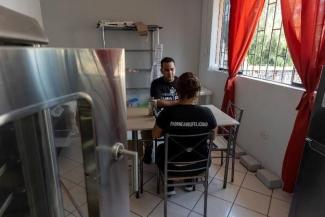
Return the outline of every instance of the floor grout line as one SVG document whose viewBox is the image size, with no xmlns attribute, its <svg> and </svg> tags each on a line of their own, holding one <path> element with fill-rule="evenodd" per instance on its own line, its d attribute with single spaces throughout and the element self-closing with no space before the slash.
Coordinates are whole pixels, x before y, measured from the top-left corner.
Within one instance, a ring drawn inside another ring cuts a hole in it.
<svg viewBox="0 0 325 217">
<path fill-rule="evenodd" d="M 204 195 L 204 192 L 203 192 L 197 201 L 194 205 L 190 212 L 190 213 L 193 212 L 197 213 L 198 212 L 194 211 L 194 209 Z M 201 213 L 200 214 L 201 216 Z M 189 215 L 190 215 L 190 214 L 189 213 Z"/>
<path fill-rule="evenodd" d="M 234 203 L 236 205 L 251 211 L 262 215 L 266 216 L 268 215 L 264 215 L 266 214 L 260 212 L 247 207 L 245 207 L 239 204 L 237 204 L 235 202 L 236 199 L 235 198 Z M 241 188 L 252 191 L 256 193 L 260 193 L 261 194 L 260 192 L 257 192 L 253 190 L 245 188 L 243 185 L 244 182 L 247 175 L 251 175 L 247 172 L 240 186 L 240 188 L 236 197 L 237 198 L 238 195 Z M 269 204 L 270 206 L 270 203 Z"/>
<path fill-rule="evenodd" d="M 265 214 L 260 212 L 247 207 L 245 207 L 239 204 L 237 204 L 235 205 L 251 211 L 262 215 L 266 217 L 269 216 Z"/>
<path fill-rule="evenodd" d="M 152 213 L 153 213 L 156 208 L 164 201 L 162 200 L 148 213 L 147 217 Z"/>
<path fill-rule="evenodd" d="M 129 211 L 137 216 L 142 217 L 142 216 L 131 210 Z"/>
<path fill-rule="evenodd" d="M 271 189 L 271 195 L 248 188 L 243 186 L 243 184 L 248 175 L 252 176 L 255 174 L 249 174 L 247 169 L 246 172 L 240 171 L 239 171 L 235 169 L 235 171 L 244 175 L 239 185 L 237 185 L 232 182 L 227 182 L 229 183 L 233 183 L 231 184 L 238 188 L 238 190 L 233 200 L 231 201 L 225 199 L 212 194 L 208 192 L 208 196 L 212 197 L 217 198 L 231 204 L 231 205 L 228 212 L 226 216 L 229 217 L 231 212 L 233 209 L 235 205 L 251 211 L 259 214 L 268 216 L 270 212 L 272 198 L 275 198 L 274 196 L 274 191 L 275 190 Z M 243 189 L 251 191 L 262 195 L 268 197 L 269 201 L 267 214 L 248 208 L 236 203 L 235 202 L 241 190 L 242 189 Z M 191 209 L 188 208 L 174 201 L 167 199 L 168 203 L 171 203 L 189 211 L 188 215 L 186 216 L 190 217 L 191 213 L 195 213 L 199 215 L 203 215 L 194 210 L 200 201 L 204 196 L 204 191 L 201 190 L 203 189 L 197 189 L 201 194 L 200 196 Z M 224 180 L 218 178 L 217 175 L 221 170 L 223 167 L 217 164 L 212 165 L 216 167 L 216 171 L 213 176 L 209 176 L 209 180 L 208 183 L 210 188 L 211 184 L 216 182 L 212 181 L 215 179 L 219 181 L 223 181 Z M 151 215 L 157 208 L 160 204 L 164 202 L 163 198 L 161 198 L 159 194 L 158 196 L 157 194 L 147 190 L 144 190 L 144 192 L 148 193 L 161 199 L 161 201 L 151 210 L 147 216 Z M 149 183 L 151 181 L 156 177 L 154 174 L 153 176 L 149 178 L 145 183 L 144 181 L 144 185 Z M 288 201 L 282 199 L 276 198 L 277 200 L 283 201 L 288 203 Z M 147 173 L 154 173 L 151 171 L 147 171 Z M 140 214 L 134 213 L 138 216 Z"/>
<path fill-rule="evenodd" d="M 256 193 L 262 194 L 264 196 L 270 197 L 271 199 L 271 195 L 268 195 L 264 193 L 251 189 L 244 186 L 240 187 L 243 188 L 243 189 L 252 191 Z M 271 194 L 272 194 L 272 193 L 271 192 Z"/>
<path fill-rule="evenodd" d="M 268 209 L 267 215 L 268 217 L 270 212 L 271 206 L 271 204 L 273 196 L 273 190 L 272 188 L 271 198 L 270 196 L 270 201 Z"/>
<path fill-rule="evenodd" d="M 161 197 L 160 196 L 160 195 L 155 194 L 149 191 L 145 190 L 145 192 L 157 197 L 159 197 L 161 200 L 157 206 L 158 208 L 158 205 L 164 201 L 165 200 Z M 190 211 L 191 213 L 191 209 L 188 208 L 182 205 L 177 203 L 178 202 L 171 201 L 167 199 L 167 201 L 183 208 Z M 150 214 L 154 211 L 156 207 L 149 213 Z"/>
<path fill-rule="evenodd" d="M 234 205 L 239 193 L 241 188 L 242 188 L 242 185 L 247 175 L 247 172 L 246 172 L 240 185 L 236 195 L 233 201 L 229 211 L 227 217 L 229 217 L 230 214 L 232 210 Z"/>
<path fill-rule="evenodd" d="M 292 199 L 289 201 L 286 200 L 281 198 L 275 197 L 273 195 L 274 189 L 272 189 L 272 198 L 270 199 L 274 199 L 279 200 L 283 202 L 285 202 L 291 204 L 291 201 Z"/>
<path fill-rule="evenodd" d="M 251 175 L 247 172 L 247 174 L 246 173 L 245 177 L 242 182 L 239 190 L 239 192 L 241 188 L 245 189 L 246 190 L 252 191 L 256 193 L 262 194 L 269 197 L 270 198 L 272 197 L 267 195 L 266 195 L 262 193 L 249 189 L 248 189 L 243 186 L 244 180 L 245 182 L 246 175 Z M 267 217 L 268 215 L 269 214 L 264 215 L 266 214 L 260 212 L 256 210 L 254 210 L 250 208 L 243 206 L 239 204 L 236 204 L 236 205 L 251 211 L 265 216 Z M 271 194 L 272 196 L 273 191 L 273 189 Z M 269 207 L 270 205 L 271 200 L 269 203 Z"/>
<path fill-rule="evenodd" d="M 194 210 L 194 209 L 198 203 L 204 195 L 204 190 L 203 192 L 196 203 L 195 204 L 191 210 L 188 216 L 190 216 L 191 213 L 194 212 L 198 214 L 200 214 L 195 211 Z M 211 181 L 208 183 L 208 187 L 207 192 L 209 188 L 209 186 L 212 182 L 213 180 L 219 172 L 221 168 L 221 166 L 218 166 L 218 167 L 217 171 L 213 177 L 211 177 Z M 208 194 L 209 196 L 209 193 Z"/>
</svg>

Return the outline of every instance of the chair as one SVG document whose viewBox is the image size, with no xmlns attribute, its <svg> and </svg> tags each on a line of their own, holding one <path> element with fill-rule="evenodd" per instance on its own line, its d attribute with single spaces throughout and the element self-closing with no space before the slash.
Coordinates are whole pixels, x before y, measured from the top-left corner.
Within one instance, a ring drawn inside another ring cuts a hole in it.
<svg viewBox="0 0 325 217">
<path fill-rule="evenodd" d="M 137 145 L 137 150 L 139 154 L 139 189 L 139 193 L 143 193 L 144 179 L 144 171 L 143 158 L 144 156 L 143 151 L 146 145 L 146 143 L 152 143 L 154 151 L 158 150 L 157 149 L 158 140 L 159 141 L 165 141 L 161 138 L 157 139 L 149 138 L 150 137 L 142 139 L 144 138 L 138 140 Z M 136 197 L 139 198 L 140 195 L 138 193 Z"/>
<path fill-rule="evenodd" d="M 167 188 L 170 187 L 190 185 L 203 184 L 204 188 L 204 216 L 207 216 L 207 206 L 208 184 L 209 167 L 211 163 L 211 150 L 214 132 L 210 131 L 209 133 L 186 135 L 179 135 L 165 134 L 165 142 L 160 151 L 164 150 L 164 154 L 157 157 L 158 163 L 157 192 L 159 195 L 160 183 L 163 180 L 164 192 L 164 217 L 167 217 Z M 169 145 L 172 145 L 173 149 L 169 149 Z M 158 159 L 163 159 L 162 164 Z M 189 182 L 184 180 L 193 180 Z"/>
<path fill-rule="evenodd" d="M 232 160 L 232 167 L 231 180 L 233 183 L 234 179 L 234 172 L 236 153 L 236 141 L 243 113 L 243 109 L 240 108 L 234 104 L 230 102 L 229 102 L 227 106 L 227 108 L 226 113 L 233 117 L 233 118 L 239 122 L 239 124 L 237 125 L 229 126 L 225 127 L 221 127 L 213 142 L 212 148 L 211 152 L 220 151 L 221 153 L 221 157 L 214 157 L 214 156 L 211 158 L 221 158 L 221 167 L 223 164 L 223 160 L 224 156 L 223 153 L 226 152 L 226 160 L 228 161 L 231 156 Z M 229 167 L 228 162 L 226 164 L 225 173 L 224 188 L 226 187 L 228 171 Z"/>
<path fill-rule="evenodd" d="M 142 138 L 144 136 L 145 138 L 138 139 L 138 137 L 137 132 L 132 132 L 132 134 L 137 134 L 132 136 L 133 137 L 137 139 L 133 140 L 128 140 L 128 149 L 131 150 L 138 152 L 139 160 L 138 165 L 135 166 L 137 166 L 139 170 L 138 179 L 139 187 L 139 191 L 136 192 L 136 198 L 139 198 L 140 196 L 140 192 L 142 195 L 143 191 L 143 190 L 144 181 L 143 183 L 144 170 L 143 160 L 144 156 L 144 147 L 146 146 L 145 144 L 150 142 L 150 143 L 154 142 L 154 141 L 149 134 L 150 133 L 151 135 L 151 131 L 142 131 L 141 134 Z"/>
<path fill-rule="evenodd" d="M 141 139 L 138 139 L 138 133 L 133 131 L 132 134 L 132 138 L 136 138 L 135 141 L 130 140 L 128 143 L 129 146 L 132 146 L 133 150 L 137 151 L 139 155 L 139 162 L 138 166 L 139 170 L 139 190 L 136 194 L 136 198 L 140 198 L 140 193 L 143 193 L 143 185 L 144 185 L 143 181 L 143 177 L 144 173 L 143 167 L 144 150 L 145 146 L 149 146 L 149 143 L 155 143 L 153 144 L 155 145 L 151 144 L 151 145 L 156 148 L 158 139 L 153 139 L 151 134 L 151 130 L 144 130 L 142 131 L 141 132 Z M 157 106 L 153 106 L 153 115 L 156 119 L 158 115 L 158 113 Z"/>
<path fill-rule="evenodd" d="M 130 166 L 134 167 L 138 167 L 139 171 L 138 176 L 138 180 L 139 186 L 138 191 L 134 192 L 136 193 L 136 196 L 137 200 L 140 196 L 140 193 L 143 193 L 143 161 L 142 163 L 143 153 L 142 155 L 143 150 L 140 148 L 138 139 L 134 140 L 128 140 L 128 150 L 130 150 L 138 152 L 138 164 L 136 165 L 135 166 L 133 160 L 131 164 L 131 162 L 129 162 L 129 168 Z M 132 185 L 134 184 L 134 180 L 132 180 Z"/>
<path fill-rule="evenodd" d="M 143 184 L 144 186 L 143 179 L 144 172 L 143 169 L 143 159 L 144 155 L 143 151 L 145 148 L 145 146 L 149 146 L 148 143 L 154 143 L 150 145 L 152 145 L 152 148 L 155 148 L 155 152 L 156 150 L 158 141 L 161 141 L 161 139 L 153 139 L 151 134 L 151 130 L 146 130 L 148 131 L 141 131 L 141 138 L 142 139 L 138 140 L 137 147 L 137 149 L 139 153 L 140 158 L 139 167 L 140 172 L 139 175 L 140 175 L 139 179 L 140 187 L 139 189 L 140 193 L 143 193 Z M 152 113 L 155 118 L 157 118 L 159 113 L 157 108 L 155 104 L 152 108 L 153 112 Z M 138 193 L 137 198 L 139 198 L 139 194 Z"/>
</svg>

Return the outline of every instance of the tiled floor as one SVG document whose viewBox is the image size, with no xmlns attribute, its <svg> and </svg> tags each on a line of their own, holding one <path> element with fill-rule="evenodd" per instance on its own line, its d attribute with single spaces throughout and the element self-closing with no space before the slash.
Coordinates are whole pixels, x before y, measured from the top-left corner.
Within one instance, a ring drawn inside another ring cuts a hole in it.
<svg viewBox="0 0 325 217">
<path fill-rule="evenodd" d="M 70 141 L 70 145 L 66 147 L 61 148 L 58 159 L 59 163 L 58 167 L 60 175 L 60 178 L 63 184 L 67 189 L 74 200 L 78 208 L 81 212 L 84 217 L 88 217 L 88 212 L 86 195 L 84 177 L 84 172 L 82 163 L 82 156 L 80 140 L 79 136 L 72 136 Z M 73 203 L 72 203 L 67 191 L 64 190 L 61 184 L 62 197 L 64 209 L 65 216 L 70 217 L 80 217 L 79 213 Z"/>
<path fill-rule="evenodd" d="M 210 169 L 208 205 L 208 217 L 287 217 L 292 196 L 279 189 L 275 190 L 269 190 L 256 178 L 254 173 L 248 172 L 237 160 L 235 166 L 235 178 L 234 183 L 228 183 L 227 188 L 223 190 L 222 185 L 224 167 L 219 166 L 219 159 L 214 159 Z M 73 198 L 74 198 L 84 217 L 88 217 L 87 211 L 86 194 L 85 192 L 80 144 L 77 143 L 61 150 L 59 161 L 59 168 L 61 179 L 64 184 L 69 190 Z M 162 194 L 156 195 L 156 172 L 155 165 L 144 165 L 144 193 L 140 195 L 140 199 L 136 199 L 134 194 L 130 196 L 130 217 L 158 217 L 163 216 L 163 205 Z M 168 217 L 198 217 L 202 216 L 203 210 L 203 187 L 198 185 L 195 192 L 185 192 L 180 188 L 176 188 L 177 194 L 169 198 L 168 205 Z M 71 217 L 76 216 L 80 216 L 68 197 L 67 193 L 63 191 L 63 199 L 65 211 L 65 216 Z"/>
<path fill-rule="evenodd" d="M 224 168 L 219 165 L 217 158 L 210 167 L 210 178 L 208 202 L 208 217 L 284 217 L 288 216 L 289 209 L 292 195 L 285 193 L 281 189 L 271 190 L 265 187 L 256 177 L 254 173 L 248 172 L 236 159 L 235 170 L 235 179 L 234 183 L 228 183 L 226 189 L 222 189 L 222 184 Z M 140 195 L 140 199 L 136 199 L 134 194 L 131 196 L 130 209 L 131 217 L 158 217 L 163 216 L 163 205 L 162 194 L 156 195 L 156 181 L 154 165 L 145 165 L 144 169 L 146 179 L 144 187 L 144 194 Z M 169 198 L 168 205 L 168 217 L 200 217 L 203 213 L 203 187 L 198 185 L 195 192 L 185 192 L 180 188 L 176 188 L 177 194 Z"/>
</svg>

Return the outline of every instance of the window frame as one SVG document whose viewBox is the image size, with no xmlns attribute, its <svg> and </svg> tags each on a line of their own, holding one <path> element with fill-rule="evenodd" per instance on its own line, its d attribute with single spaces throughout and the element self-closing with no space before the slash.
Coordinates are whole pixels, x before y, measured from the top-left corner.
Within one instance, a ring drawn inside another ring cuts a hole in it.
<svg viewBox="0 0 325 217">
<path fill-rule="evenodd" d="M 223 28 L 223 19 L 225 11 L 224 9 L 225 5 L 225 1 L 231 1 L 229 0 L 221 0 L 219 1 L 213 0 L 214 3 L 212 13 L 213 13 L 212 18 L 213 16 L 211 30 L 210 56 L 209 69 L 211 69 L 227 73 L 228 67 L 220 64 L 221 58 L 221 49 L 222 37 L 221 33 Z M 267 79 L 243 74 L 242 67 L 243 69 L 244 61 L 238 74 L 240 76 L 244 76 L 248 78 L 252 78 L 259 81 L 268 82 L 275 84 L 283 85 L 291 87 L 299 88 L 303 88 L 303 84 L 294 81 L 296 70 L 293 65 L 293 70 L 290 83 L 286 83 L 281 81 Z M 283 30 L 282 19 L 281 22 L 281 26 L 280 35 Z M 272 2 L 276 5 L 279 0 L 273 0 Z M 269 0 L 266 0 L 265 4 L 269 4 Z M 287 47 L 286 51 L 288 56 L 289 51 Z M 218 2 L 218 7 L 215 6 L 216 2 Z M 261 64 L 256 66 L 260 68 Z M 217 38 L 214 42 L 213 38 Z M 248 53 L 246 58 L 245 56 L 245 61 L 248 56 Z M 275 11 L 273 17 L 275 17 Z M 272 24 L 272 26 L 274 22 L 274 18 Z M 254 36 L 255 39 L 256 32 Z M 224 51 L 227 52 L 227 49 Z M 276 42 L 280 41 L 280 39 Z M 269 66 L 269 62 L 267 65 Z"/>
</svg>

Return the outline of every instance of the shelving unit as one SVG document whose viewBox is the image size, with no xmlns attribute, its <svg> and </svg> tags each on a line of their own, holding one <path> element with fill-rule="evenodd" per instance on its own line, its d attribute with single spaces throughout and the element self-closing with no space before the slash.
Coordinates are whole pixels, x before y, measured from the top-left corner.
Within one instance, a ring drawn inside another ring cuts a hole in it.
<svg viewBox="0 0 325 217">
<path fill-rule="evenodd" d="M 136 27 L 135 25 L 131 26 L 113 26 L 109 24 L 104 20 L 100 20 L 97 24 L 97 28 L 101 29 L 103 47 L 105 48 L 107 47 L 106 38 L 105 34 L 106 30 L 113 31 L 137 31 Z M 146 52 L 146 51 L 150 52 L 154 52 L 154 47 L 153 49 L 154 42 L 153 33 L 160 29 L 164 28 L 163 27 L 156 25 L 148 25 L 148 30 L 151 36 L 151 47 L 148 49 L 141 49 L 125 50 L 127 51 L 142 52 Z M 157 37 L 159 38 L 159 34 Z"/>
<path fill-rule="evenodd" d="M 154 63 L 155 47 L 155 42 L 159 43 L 159 31 L 163 27 L 156 25 L 148 25 L 148 31 L 149 37 L 148 44 L 148 48 L 136 49 L 131 49 L 125 48 L 125 53 L 135 53 L 139 55 L 139 59 L 143 58 L 147 55 L 149 55 L 149 62 L 145 65 L 149 65 L 144 68 L 139 68 L 138 66 L 132 67 L 127 64 L 128 66 L 126 69 L 126 89 L 127 99 L 136 98 L 134 97 L 145 98 L 149 98 L 150 87 L 152 75 L 151 76 L 152 67 Z M 119 31 L 134 32 L 138 30 L 135 25 L 130 24 L 130 22 L 125 22 L 125 27 L 120 21 L 120 25 L 114 26 L 111 22 L 103 20 L 99 20 L 97 26 L 97 27 L 101 32 L 102 41 L 102 45 L 104 48 L 109 47 L 109 40 L 108 36 L 107 31 Z M 126 57 L 126 63 L 130 64 L 131 60 Z M 139 104 L 141 105 L 141 100 L 139 100 Z M 142 35 L 138 37 L 143 37 Z M 150 66 L 150 68 L 146 67 Z"/>
</svg>

